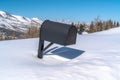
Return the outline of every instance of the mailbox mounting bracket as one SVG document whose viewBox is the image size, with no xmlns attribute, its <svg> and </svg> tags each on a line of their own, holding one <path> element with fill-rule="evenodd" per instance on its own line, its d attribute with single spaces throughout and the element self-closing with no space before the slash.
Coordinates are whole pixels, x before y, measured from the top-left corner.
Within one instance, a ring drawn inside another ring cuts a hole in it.
<svg viewBox="0 0 120 80">
<path fill-rule="evenodd" d="M 50 47 L 50 46 L 54 44 L 55 43 L 50 42 L 43 50 L 44 51 Z"/>
<path fill-rule="evenodd" d="M 55 43 L 50 42 L 44 49 L 44 40 L 40 40 L 39 44 L 38 57 L 39 58 L 41 58 L 42 60 L 43 56 L 43 52 L 47 49 L 52 45 Z"/>
</svg>

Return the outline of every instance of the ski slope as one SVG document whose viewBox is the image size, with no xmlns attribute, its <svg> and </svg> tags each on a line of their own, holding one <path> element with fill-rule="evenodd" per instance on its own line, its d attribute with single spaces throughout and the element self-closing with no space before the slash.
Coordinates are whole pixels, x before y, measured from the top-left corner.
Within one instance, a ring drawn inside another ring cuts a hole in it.
<svg viewBox="0 0 120 80">
<path fill-rule="evenodd" d="M 0 41 L 0 80 L 120 80 L 120 28 L 115 28 L 110 30 L 89 34 L 77 35 L 77 41 L 76 45 L 73 45 L 67 46 L 67 48 L 60 45 L 55 44 L 48 49 L 46 54 L 43 59 L 38 59 L 37 56 L 38 43 L 39 41 L 37 38 L 35 39 L 12 40 L 10 41 Z M 70 56 L 75 54 L 80 51 L 81 54 L 71 59 Z M 71 55 L 67 54 L 65 58 L 64 56 L 66 48 Z M 49 42 L 44 43 L 47 45 L 48 43 Z M 59 55 L 63 53 L 63 56 Z M 57 53 L 59 54 L 55 54 L 55 52 Z"/>
</svg>

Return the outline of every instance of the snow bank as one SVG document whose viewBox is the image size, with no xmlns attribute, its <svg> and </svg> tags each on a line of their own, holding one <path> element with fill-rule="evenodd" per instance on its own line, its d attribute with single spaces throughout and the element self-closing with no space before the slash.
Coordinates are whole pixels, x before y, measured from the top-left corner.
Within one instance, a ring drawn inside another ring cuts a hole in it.
<svg viewBox="0 0 120 80">
<path fill-rule="evenodd" d="M 120 32 L 120 28 L 115 28 L 117 29 L 113 29 L 103 32 L 96 33 L 92 34 L 78 35 L 77 37 L 77 41 L 76 45 L 66 46 L 69 48 L 80 50 L 85 52 L 73 59 L 67 59 L 58 55 L 56 55 L 52 54 L 52 52 L 58 49 L 64 47 L 56 44 L 55 44 L 48 49 L 52 49 L 46 53 L 50 55 L 45 55 L 43 59 L 38 59 L 37 57 L 38 39 L 15 40 L 11 41 L 1 41 L 0 44 L 0 79 L 3 80 L 119 80 L 120 78 L 120 42 L 119 44 L 120 39 L 119 32 Z"/>
</svg>

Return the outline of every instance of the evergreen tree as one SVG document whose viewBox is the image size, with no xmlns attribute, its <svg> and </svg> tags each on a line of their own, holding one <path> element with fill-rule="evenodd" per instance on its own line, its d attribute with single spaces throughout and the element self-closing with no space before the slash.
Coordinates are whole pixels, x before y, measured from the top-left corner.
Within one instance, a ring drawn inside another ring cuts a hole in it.
<svg viewBox="0 0 120 80">
<path fill-rule="evenodd" d="M 117 23 L 117 27 L 119 27 L 120 25 L 118 21 Z"/>
</svg>

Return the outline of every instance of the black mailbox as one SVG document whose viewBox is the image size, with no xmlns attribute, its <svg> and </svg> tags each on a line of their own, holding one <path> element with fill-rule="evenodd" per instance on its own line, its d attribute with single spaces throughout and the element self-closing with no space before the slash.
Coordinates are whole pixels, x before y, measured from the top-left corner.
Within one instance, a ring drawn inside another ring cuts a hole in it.
<svg viewBox="0 0 120 80">
<path fill-rule="evenodd" d="M 55 43 L 66 46 L 67 45 L 75 44 L 76 42 L 76 40 L 77 30 L 75 26 L 70 25 L 57 22 L 54 22 L 49 20 L 45 20 L 42 24 L 40 30 L 40 39 L 39 44 L 38 57 L 41 58 L 43 57 L 43 51 L 53 44 L 54 43 Z M 45 49 L 44 47 L 44 40 L 51 42 Z"/>
</svg>

